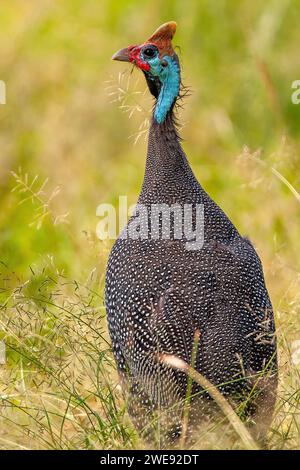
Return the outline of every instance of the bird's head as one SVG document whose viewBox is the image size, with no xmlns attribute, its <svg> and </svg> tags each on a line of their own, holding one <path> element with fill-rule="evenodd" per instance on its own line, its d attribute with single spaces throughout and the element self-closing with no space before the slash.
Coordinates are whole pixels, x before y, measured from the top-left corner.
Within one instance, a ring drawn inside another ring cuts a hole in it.
<svg viewBox="0 0 300 470">
<path fill-rule="evenodd" d="M 130 62 L 143 71 L 150 91 L 154 95 L 157 100 L 154 112 L 154 117 L 159 124 L 164 121 L 168 113 L 174 105 L 180 91 L 180 68 L 178 58 L 172 46 L 172 39 L 176 30 L 176 23 L 172 21 L 164 24 L 159 27 L 148 40 L 139 45 L 132 45 L 120 50 L 113 55 L 112 59 L 115 60 Z"/>
</svg>

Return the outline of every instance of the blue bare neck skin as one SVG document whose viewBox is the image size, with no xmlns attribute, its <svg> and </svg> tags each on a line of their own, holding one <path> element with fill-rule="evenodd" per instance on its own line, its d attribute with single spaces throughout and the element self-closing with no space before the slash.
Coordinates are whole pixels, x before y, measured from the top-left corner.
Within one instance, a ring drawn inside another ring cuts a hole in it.
<svg viewBox="0 0 300 470">
<path fill-rule="evenodd" d="M 161 88 L 154 111 L 154 117 L 158 124 L 163 123 L 169 111 L 179 95 L 180 87 L 180 71 L 179 66 L 176 60 L 167 55 L 161 59 L 157 57 L 148 62 L 150 66 L 150 80 L 151 76 L 160 78 Z"/>
</svg>

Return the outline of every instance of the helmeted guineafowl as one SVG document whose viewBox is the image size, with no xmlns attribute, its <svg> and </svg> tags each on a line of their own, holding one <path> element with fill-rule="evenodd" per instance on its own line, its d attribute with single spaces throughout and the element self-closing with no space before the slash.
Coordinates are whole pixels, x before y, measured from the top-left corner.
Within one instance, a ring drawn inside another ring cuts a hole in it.
<svg viewBox="0 0 300 470">
<path fill-rule="evenodd" d="M 160 440 L 167 445 L 179 438 L 182 431 L 182 417 L 183 403 L 186 398 L 188 381 L 184 372 L 172 368 L 161 360 L 163 354 L 171 354 L 191 365 L 193 350 L 195 354 L 194 367 L 226 396 L 231 403 L 245 402 L 244 415 L 252 418 L 257 438 L 264 434 L 270 422 L 276 395 L 276 370 L 277 366 L 275 332 L 272 307 L 265 285 L 261 262 L 250 241 L 242 237 L 229 219 L 198 183 L 183 151 L 177 131 L 173 108 L 180 93 L 180 64 L 171 42 L 176 29 L 176 23 L 170 22 L 163 25 L 145 42 L 138 46 L 130 46 L 117 52 L 113 59 L 132 63 L 143 71 L 150 91 L 156 100 L 150 128 L 145 175 L 136 210 L 113 247 L 109 259 L 106 278 L 106 306 L 113 351 L 122 382 L 128 393 L 128 411 L 137 429 L 149 439 L 154 439 L 158 416 L 160 421 Z M 192 387 L 190 426 L 191 430 L 208 416 L 214 408 L 214 402 L 207 391 L 194 383 Z M 204 238 L 201 244 L 201 211 L 196 211 L 204 208 Z M 162 219 L 169 212 L 169 227 Z M 200 336 L 198 346 L 195 351 L 195 334 Z M 193 234 L 200 239 L 191 241 Z M 192 212 L 186 216 L 190 207 Z"/>
</svg>

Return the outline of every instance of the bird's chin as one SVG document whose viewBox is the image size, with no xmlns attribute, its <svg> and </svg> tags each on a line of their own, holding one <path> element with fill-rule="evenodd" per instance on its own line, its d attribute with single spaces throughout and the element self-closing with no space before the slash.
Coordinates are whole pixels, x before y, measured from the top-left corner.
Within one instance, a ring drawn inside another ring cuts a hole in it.
<svg viewBox="0 0 300 470">
<path fill-rule="evenodd" d="M 144 73 L 149 90 L 152 95 L 156 98 L 158 98 L 162 85 L 158 77 L 153 76 L 146 72 L 144 72 Z"/>
</svg>

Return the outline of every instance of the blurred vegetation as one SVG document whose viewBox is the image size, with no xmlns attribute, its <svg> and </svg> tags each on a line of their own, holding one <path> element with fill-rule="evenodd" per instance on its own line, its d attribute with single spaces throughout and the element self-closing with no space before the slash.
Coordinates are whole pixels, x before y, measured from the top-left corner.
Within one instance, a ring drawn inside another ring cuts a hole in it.
<svg viewBox="0 0 300 470">
<path fill-rule="evenodd" d="M 179 25 L 175 38 L 181 60 L 183 82 L 193 90 L 180 114 L 185 149 L 195 173 L 202 185 L 231 218 L 241 233 L 250 237 L 261 257 L 276 316 L 280 349 L 280 385 L 277 409 L 269 442 L 270 448 L 296 448 L 300 446 L 299 418 L 300 381 L 299 377 L 300 293 L 300 107 L 291 103 L 292 81 L 300 79 L 299 28 L 300 4 L 297 0 L 239 1 L 154 0 L 141 2 L 134 0 L 56 0 L 7 0 L 1 3 L 0 58 L 0 79 L 6 82 L 8 104 L 0 106 L 0 241 L 1 265 L 0 294 L 2 303 L 1 338 L 6 341 L 8 362 L 0 367 L 0 391 L 3 409 L 0 430 L 0 447 L 71 448 L 132 447 L 138 445 L 120 397 L 108 345 L 102 294 L 105 265 L 111 244 L 96 238 L 96 207 L 102 202 L 117 204 L 119 195 L 128 195 L 130 204 L 136 201 L 144 173 L 147 121 L 152 105 L 141 73 L 124 64 L 111 63 L 111 55 L 120 47 L 144 41 L 160 23 L 175 19 Z M 205 443 L 208 447 L 218 448 L 226 445 L 219 438 Z"/>
</svg>

